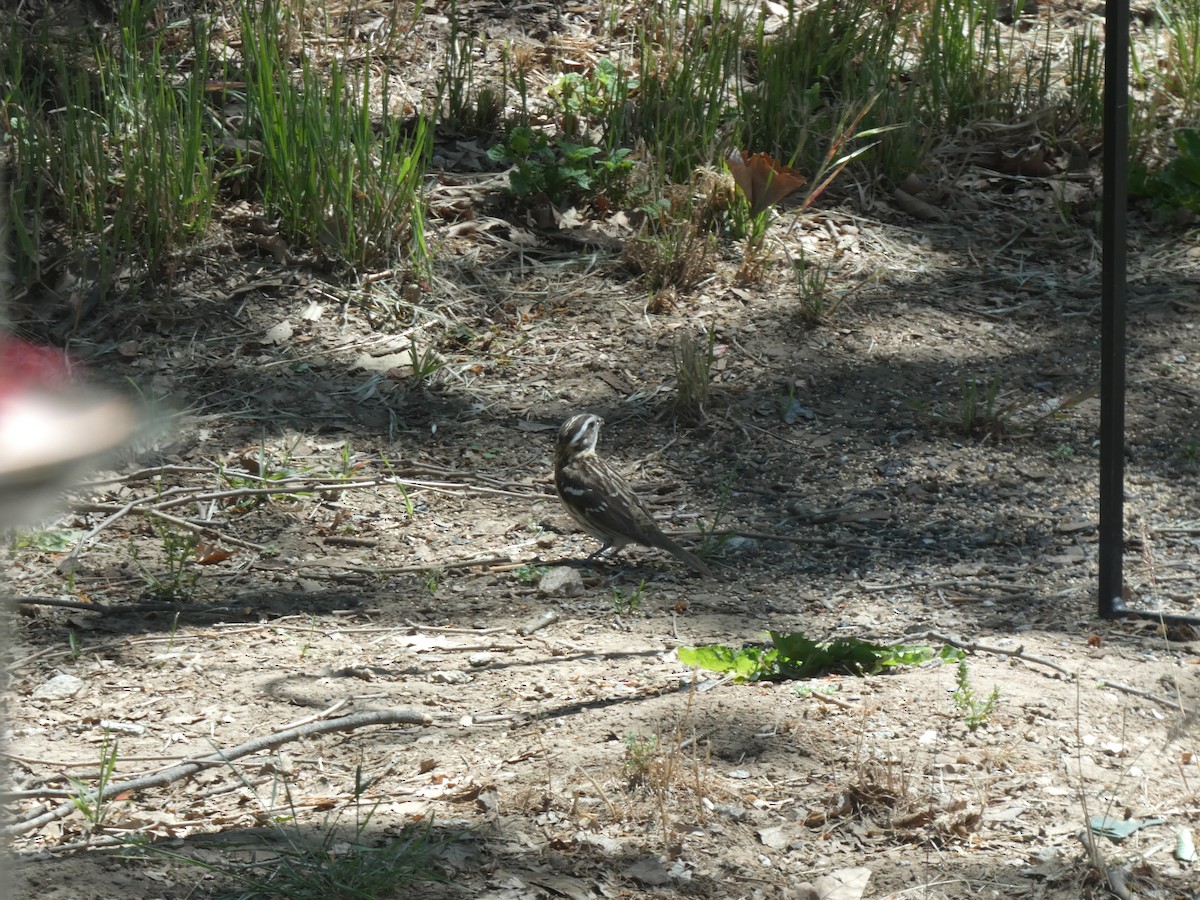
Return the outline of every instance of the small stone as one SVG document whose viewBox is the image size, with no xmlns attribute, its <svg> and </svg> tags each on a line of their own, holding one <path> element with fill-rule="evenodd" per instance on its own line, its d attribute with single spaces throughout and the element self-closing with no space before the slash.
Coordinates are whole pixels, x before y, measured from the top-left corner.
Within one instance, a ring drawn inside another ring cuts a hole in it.
<svg viewBox="0 0 1200 900">
<path fill-rule="evenodd" d="M 36 699 L 45 699 L 56 700 L 67 699 L 76 695 L 84 688 L 85 682 L 77 677 L 64 673 L 60 673 L 32 691 L 32 697 Z"/>
<path fill-rule="evenodd" d="M 463 685 L 472 682 L 472 677 L 463 672 L 455 670 L 440 670 L 430 673 L 430 680 L 435 683 Z"/>
<path fill-rule="evenodd" d="M 786 850 L 793 836 L 793 830 L 787 825 L 775 826 L 758 830 L 758 836 L 762 844 L 770 849 L 777 850 Z"/>
<path fill-rule="evenodd" d="M 582 578 L 576 569 L 566 566 L 560 566 L 549 569 L 540 579 L 538 585 L 539 592 L 546 596 L 557 596 L 568 597 L 577 596 L 583 593 L 584 589 Z"/>
<path fill-rule="evenodd" d="M 266 343 L 275 344 L 280 344 L 285 343 L 290 340 L 294 332 L 293 327 L 288 320 L 283 320 L 270 328 L 266 333 L 265 338 Z"/>
<path fill-rule="evenodd" d="M 658 856 L 650 856 L 636 862 L 625 870 L 623 874 L 645 886 L 652 887 L 661 886 L 670 882 L 671 878 Z"/>
</svg>

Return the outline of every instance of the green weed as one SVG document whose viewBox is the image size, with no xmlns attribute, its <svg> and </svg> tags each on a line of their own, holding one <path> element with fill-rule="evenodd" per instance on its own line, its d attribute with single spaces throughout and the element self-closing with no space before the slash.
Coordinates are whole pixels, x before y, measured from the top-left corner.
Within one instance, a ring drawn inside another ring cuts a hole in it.
<svg viewBox="0 0 1200 900">
<path fill-rule="evenodd" d="M 1149 198 L 1156 205 L 1171 211 L 1180 207 L 1200 214 L 1200 128 L 1181 128 L 1175 132 L 1174 139 L 1177 155 L 1155 174 L 1143 180 L 1135 189 Z"/>
<path fill-rule="evenodd" d="M 562 140 L 526 126 L 517 126 L 508 135 L 504 143 L 493 146 L 487 154 L 494 161 L 515 166 L 509 175 L 511 191 L 516 198 L 528 204 L 543 195 L 555 206 L 601 196 L 612 198 L 624 194 L 633 165 L 628 148 L 606 152 L 599 147 Z"/>
<path fill-rule="evenodd" d="M 118 757 L 118 740 L 106 730 L 100 746 L 100 760 L 97 777 L 94 786 L 89 786 L 81 779 L 70 777 L 68 779 L 74 791 L 70 797 L 71 801 L 84 817 L 93 833 L 101 830 L 108 815 L 111 803 L 102 799 L 105 790 L 111 782 L 114 774 Z"/>
<path fill-rule="evenodd" d="M 706 335 L 680 334 L 674 349 L 674 359 L 676 379 L 676 391 L 674 401 L 675 414 L 684 424 L 695 424 L 703 421 L 710 392 L 715 336 L 710 330 Z"/>
<path fill-rule="evenodd" d="M 24 532 L 15 529 L 10 536 L 12 549 L 23 550 L 31 550 L 48 553 L 60 553 L 69 551 L 87 533 L 78 529 L 53 529 L 44 531 Z"/>
<path fill-rule="evenodd" d="M 270 825 L 259 846 L 228 846 L 217 863 L 156 847 L 140 847 L 141 852 L 162 856 L 211 871 L 238 885 L 238 900 L 272 900 L 286 896 L 290 900 L 356 900 L 400 896 L 430 882 L 448 883 L 438 870 L 437 859 L 451 839 L 434 837 L 432 820 L 407 825 L 398 832 L 369 839 L 367 831 L 378 803 L 364 804 L 368 786 L 360 766 L 356 768 L 353 795 L 354 822 L 343 826 L 341 810 L 326 819 L 313 840 L 310 829 L 299 826 L 300 815 L 289 785 L 283 785 L 285 815 L 276 810 L 276 796 L 258 800 Z M 243 852 L 252 856 L 247 864 L 236 860 Z"/>
<path fill-rule="evenodd" d="M 624 145 L 629 128 L 630 94 L 638 85 L 638 79 L 609 58 L 601 58 L 589 75 L 572 72 L 562 75 L 549 87 L 549 98 L 557 109 L 560 132 L 571 139 L 579 139 L 594 131 L 600 134 L 599 143 L 611 153 Z"/>
<path fill-rule="evenodd" d="M 721 0 L 655 0 L 643 10 L 636 33 L 638 95 L 630 116 L 630 133 L 646 142 L 654 158 L 659 161 L 665 178 L 676 183 L 688 183 L 694 168 L 719 158 L 725 130 L 735 126 L 730 97 L 741 67 L 741 44 L 750 27 L 748 13 L 732 10 Z"/>
<path fill-rule="evenodd" d="M 435 597 L 440 586 L 445 573 L 440 569 L 434 568 L 426 571 L 424 575 L 424 587 L 431 597 Z"/>
<path fill-rule="evenodd" d="M 131 556 L 145 584 L 149 597 L 172 601 L 187 600 L 195 596 L 201 574 L 194 564 L 198 538 L 193 532 L 184 530 L 168 524 L 159 524 L 152 520 L 152 528 L 162 543 L 163 561 L 162 568 L 143 563 L 135 542 L 130 541 Z"/>
<path fill-rule="evenodd" d="M 638 735 L 631 732 L 626 734 L 624 741 L 625 749 L 622 767 L 624 775 L 631 784 L 638 785 L 650 780 L 660 754 L 658 736 L 650 735 Z"/>
<path fill-rule="evenodd" d="M 1194 439 L 1185 442 L 1178 447 L 1176 451 L 1176 456 L 1186 469 L 1193 470 L 1200 469 L 1200 441 Z"/>
<path fill-rule="evenodd" d="M 32 35 L 14 20 L 0 39 L 0 55 L 7 61 L 0 73 L 6 142 L 11 144 L 13 160 L 9 218 L 14 237 L 14 272 L 30 278 L 39 271 L 47 238 L 66 241 L 75 268 L 89 277 L 97 303 L 111 292 L 117 278 L 134 279 L 158 269 L 171 253 L 191 242 L 207 228 L 217 195 L 211 121 L 204 91 L 209 75 L 208 43 L 202 22 L 149 29 L 150 5 L 136 0 L 121 5 L 115 40 L 96 32 L 79 41 L 52 38 L 49 22 Z"/>
<path fill-rule="evenodd" d="M 529 565 L 519 567 L 514 570 L 514 574 L 519 581 L 525 584 L 537 584 L 540 580 L 550 569 L 545 566 L 540 566 Z"/>
<path fill-rule="evenodd" d="M 1015 409 L 1012 405 L 1001 405 L 999 401 L 1001 379 L 998 373 L 983 379 L 972 376 L 963 379 L 961 386 L 961 397 L 958 416 L 958 427 L 962 434 L 975 438 L 1000 438 L 1006 433 L 1011 416 Z"/>
<path fill-rule="evenodd" d="M 370 65 L 355 73 L 334 59 L 327 72 L 320 72 L 307 55 L 303 55 L 297 77 L 280 35 L 284 31 L 279 5 L 271 0 L 260 6 L 247 2 L 241 7 L 241 33 L 246 62 L 248 120 L 264 146 L 258 166 L 265 200 L 280 215 L 284 231 L 293 238 L 303 240 L 316 251 L 341 260 L 356 269 L 407 259 L 420 268 L 429 261 L 424 232 L 423 176 L 433 137 L 427 120 L 419 116 L 411 127 L 395 115 L 387 79 L 373 87 Z M 381 118 L 372 119 L 372 103 L 378 103 Z"/>
<path fill-rule="evenodd" d="M 613 587 L 610 594 L 610 604 L 615 614 L 628 616 L 638 612 L 645 598 L 645 589 L 646 583 L 644 578 L 634 590 L 627 590 L 617 587 Z"/>
<path fill-rule="evenodd" d="M 701 210 L 694 209 L 686 186 L 672 190 L 657 203 L 646 204 L 642 210 L 647 213 L 646 225 L 635 239 L 627 243 L 624 252 L 624 261 L 631 270 L 643 276 L 647 289 L 657 295 L 666 292 L 690 292 L 714 272 L 718 240 L 708 230 Z M 664 300 L 660 298 L 652 307 L 653 312 L 663 311 Z"/>
<path fill-rule="evenodd" d="M 1180 101 L 1182 108 L 1181 120 L 1194 122 L 1200 110 L 1200 4 L 1192 0 L 1161 0 L 1154 6 L 1167 35 L 1164 69 L 1168 93 Z"/>
<path fill-rule="evenodd" d="M 437 108 L 443 112 L 439 124 L 470 133 L 493 134 L 500 124 L 506 99 L 503 84 L 499 90 L 487 85 L 477 85 L 475 74 L 476 50 L 482 56 L 487 49 L 470 33 L 463 33 L 456 3 L 452 2 L 450 8 L 450 23 L 451 29 L 437 90 Z"/>
<path fill-rule="evenodd" d="M 832 672 L 842 672 L 855 675 L 875 674 L 885 669 L 902 665 L 918 665 L 938 656 L 932 648 L 898 644 L 880 645 L 852 638 L 844 638 L 829 642 L 816 642 L 799 633 L 786 634 L 768 631 L 772 646 L 732 648 L 720 644 L 694 648 L 681 647 L 676 651 L 682 663 L 736 676 L 741 681 L 805 679 Z"/>
<path fill-rule="evenodd" d="M 983 700 L 977 699 L 970 684 L 969 668 L 965 659 L 958 663 L 956 675 L 956 686 L 953 696 L 955 707 L 963 714 L 965 723 L 971 732 L 988 722 L 1000 700 L 999 686 L 994 686 L 987 698 Z"/>
<path fill-rule="evenodd" d="M 797 288 L 798 316 L 803 323 L 811 327 L 827 322 L 841 302 L 829 300 L 829 283 L 833 267 L 827 261 L 810 262 L 802 248 L 800 255 L 792 261 L 792 266 Z"/>
</svg>

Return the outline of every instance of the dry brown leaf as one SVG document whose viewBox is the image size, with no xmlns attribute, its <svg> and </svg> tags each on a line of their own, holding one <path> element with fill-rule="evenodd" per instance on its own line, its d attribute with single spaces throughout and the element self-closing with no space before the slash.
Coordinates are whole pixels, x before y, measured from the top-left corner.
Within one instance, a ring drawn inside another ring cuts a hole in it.
<svg viewBox="0 0 1200 900">
<path fill-rule="evenodd" d="M 745 158 L 740 151 L 734 150 L 725 161 L 736 184 L 751 205 L 751 214 L 755 216 L 784 199 L 804 185 L 807 179 L 803 174 L 779 162 L 766 153 L 757 153 Z"/>
</svg>

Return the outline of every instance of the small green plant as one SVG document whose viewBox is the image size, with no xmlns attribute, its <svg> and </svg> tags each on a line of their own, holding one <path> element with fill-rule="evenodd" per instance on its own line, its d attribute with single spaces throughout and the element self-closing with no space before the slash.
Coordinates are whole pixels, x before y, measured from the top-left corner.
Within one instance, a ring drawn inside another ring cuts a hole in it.
<svg viewBox="0 0 1200 900">
<path fill-rule="evenodd" d="M 768 243 L 769 229 L 773 214 L 769 208 L 750 216 L 748 209 L 745 218 L 748 228 L 743 244 L 743 254 L 741 263 L 735 275 L 735 280 L 744 284 L 758 283 L 762 278 L 770 261 L 772 252 Z"/>
<path fill-rule="evenodd" d="M 660 753 L 658 737 L 653 735 L 644 736 L 629 732 L 624 739 L 625 749 L 622 767 L 624 775 L 631 784 L 639 785 L 650 781 Z"/>
<path fill-rule="evenodd" d="M 558 109 L 562 134 L 576 139 L 596 128 L 600 129 L 603 136 L 601 142 L 605 147 L 614 148 L 623 144 L 627 124 L 626 119 L 630 94 L 637 86 L 638 80 L 610 59 L 602 58 L 589 74 L 568 73 L 561 76 L 549 87 L 549 97 Z"/>
<path fill-rule="evenodd" d="M 1091 129 L 1098 129 L 1102 123 L 1103 43 L 1096 26 L 1089 24 L 1080 32 L 1072 34 L 1068 66 L 1069 75 L 1066 86 L 1067 96 L 1067 115 L 1072 115 Z"/>
<path fill-rule="evenodd" d="M 695 740 L 695 731 L 690 722 L 697 690 L 688 691 L 687 705 L 673 726 L 649 735 L 626 732 L 621 770 L 628 789 L 649 800 L 657 807 L 660 833 L 664 841 L 674 840 L 674 822 L 677 816 L 703 814 L 710 791 L 707 786 L 708 757 L 701 748 L 702 742 Z M 694 812 L 685 812 L 685 805 L 694 803 Z"/>
<path fill-rule="evenodd" d="M 966 659 L 959 661 L 956 674 L 956 686 L 953 696 L 954 705 L 964 716 L 964 720 L 969 730 L 974 731 L 989 721 L 1000 699 L 999 687 L 995 685 L 986 700 L 979 700 L 975 695 L 970 683 L 969 668 Z"/>
<path fill-rule="evenodd" d="M 49 553 L 59 553 L 69 551 L 87 533 L 78 529 L 53 529 L 44 531 L 24 532 L 15 529 L 11 534 L 11 542 L 13 549 L 22 550 L 26 549 Z"/>
<path fill-rule="evenodd" d="M 435 596 L 439 588 L 445 571 L 437 568 L 426 570 L 424 578 L 424 584 L 425 588 L 431 597 Z"/>
<path fill-rule="evenodd" d="M 1186 442 L 1179 446 L 1176 452 L 1177 457 L 1184 466 L 1189 469 L 1195 469 L 1200 468 L 1200 440 L 1193 439 Z"/>
<path fill-rule="evenodd" d="M 1181 128 L 1175 132 L 1174 139 L 1178 155 L 1154 175 L 1146 177 L 1135 189 L 1148 196 L 1153 203 L 1161 208 L 1171 209 L 1182 208 L 1200 214 L 1200 128 Z"/>
<path fill-rule="evenodd" d="M 731 126 L 730 87 L 741 79 L 742 49 L 745 38 L 755 31 L 750 13 L 739 7 L 735 10 L 720 0 L 671 0 L 644 5 L 633 37 L 638 91 L 630 116 L 630 143 L 644 140 L 652 156 L 662 164 L 664 181 L 686 184 L 696 168 L 718 158 Z"/>
<path fill-rule="evenodd" d="M 93 833 L 99 831 L 108 815 L 110 803 L 103 798 L 105 790 L 112 781 L 118 757 L 118 739 L 106 730 L 100 746 L 100 762 L 94 786 L 89 786 L 81 779 L 73 777 L 68 778 L 73 790 L 70 800 L 84 817 Z"/>
<path fill-rule="evenodd" d="M 630 150 L 623 148 L 605 152 L 599 147 L 552 138 L 527 126 L 516 126 L 509 134 L 505 142 L 489 148 L 488 155 L 493 161 L 514 165 L 510 175 L 510 188 L 515 197 L 528 203 L 543 195 L 555 206 L 601 195 L 614 199 L 624 194 L 633 163 L 629 158 Z"/>
<path fill-rule="evenodd" d="M 293 460 L 295 445 L 270 449 L 264 441 L 255 451 L 242 453 L 236 458 L 237 468 L 222 467 L 220 473 L 226 484 L 233 489 L 243 488 L 255 491 L 235 498 L 233 508 L 241 513 L 265 503 L 294 503 L 313 496 L 310 491 L 288 491 L 282 486 L 290 480 L 317 472 L 316 466 L 295 466 Z M 281 489 L 277 494 L 265 490 L 279 485 Z"/>
<path fill-rule="evenodd" d="M 776 681 L 809 678 L 832 672 L 843 672 L 855 675 L 875 674 L 886 669 L 903 665 L 917 665 L 940 656 L 930 647 L 898 644 L 880 645 L 852 638 L 846 638 L 828 642 L 813 641 L 801 633 L 784 634 L 768 631 L 771 647 L 745 646 L 737 649 L 722 645 L 711 645 L 695 648 L 679 647 L 676 652 L 684 664 L 733 675 L 739 681 L 771 680 Z M 958 651 L 946 647 L 940 654 L 941 658 L 948 658 Z"/>
<path fill-rule="evenodd" d="M 642 209 L 649 213 L 646 226 L 636 238 L 625 245 L 624 261 L 631 270 L 642 275 L 649 290 L 659 295 L 667 291 L 690 292 L 714 272 L 718 243 L 715 236 L 706 229 L 683 191 L 676 190 L 673 199 L 664 198 L 659 204 L 648 204 Z M 651 312 L 662 312 L 664 305 L 661 298 L 651 303 Z"/>
<path fill-rule="evenodd" d="M 1169 35 L 1165 63 L 1168 92 L 1182 102 L 1182 117 L 1184 121 L 1193 120 L 1200 109 L 1200 5 L 1192 0 L 1162 0 L 1154 6 L 1163 25 Z"/>
<path fill-rule="evenodd" d="M 632 615 L 638 611 L 645 597 L 646 579 L 642 579 L 637 588 L 630 591 L 617 587 L 613 587 L 610 594 L 610 603 L 615 613 L 619 615 Z"/>
<path fill-rule="evenodd" d="M 157 846 L 140 850 L 194 865 L 228 878 L 240 885 L 239 898 L 288 898 L 292 900 L 355 900 L 402 896 L 429 882 L 449 883 L 436 867 L 441 850 L 454 838 L 438 838 L 433 833 L 433 820 L 405 825 L 398 833 L 390 831 L 371 838 L 367 832 L 378 802 L 364 808 L 364 797 L 368 789 L 361 766 L 356 767 L 353 791 L 354 823 L 342 825 L 342 810 L 329 817 L 319 829 L 319 839 L 314 840 L 309 829 L 300 827 L 301 811 L 295 804 L 290 787 L 284 784 L 285 805 L 277 810 L 275 800 L 259 798 L 264 819 L 269 823 L 268 834 L 261 838 L 261 846 L 229 846 L 218 862 L 187 856 Z M 266 851 L 271 861 L 269 866 L 232 862 L 229 857 L 247 852 L 253 858 Z"/>
<path fill-rule="evenodd" d="M 78 638 L 75 630 L 71 628 L 68 632 L 69 651 L 73 661 L 78 662 L 81 655 L 81 649 L 78 642 Z"/>
<path fill-rule="evenodd" d="M 549 571 L 549 567 L 543 566 L 528 565 L 519 567 L 514 570 L 514 574 L 521 583 L 528 584 L 536 584 Z"/>
<path fill-rule="evenodd" d="M 442 370 L 446 364 L 445 360 L 432 344 L 427 345 L 422 349 L 419 345 L 415 334 L 410 340 L 409 351 L 412 371 L 411 380 L 414 388 L 428 385 L 433 381 L 438 372 Z"/>
<path fill-rule="evenodd" d="M 172 617 L 171 624 L 168 634 L 168 641 L 166 649 L 168 653 L 173 650 L 175 641 L 178 634 L 178 629 L 181 612 L 176 611 Z"/>
<path fill-rule="evenodd" d="M 710 391 L 715 335 L 710 331 L 705 335 L 681 334 L 676 343 L 674 357 L 676 380 L 676 390 L 674 405 L 676 415 L 684 424 L 696 424 L 703 421 Z"/>
<path fill-rule="evenodd" d="M 147 594 L 154 598 L 173 601 L 190 599 L 194 596 L 201 574 L 193 563 L 199 538 L 193 533 L 169 524 L 160 525 L 156 523 L 151 526 L 163 544 L 163 569 L 152 568 L 143 563 L 136 545 L 131 542 L 131 555 L 147 588 Z"/>
<path fill-rule="evenodd" d="M 14 269 L 24 283 L 43 264 L 45 240 L 53 243 L 55 259 L 67 256 L 75 270 L 89 273 L 93 295 L 102 300 L 119 280 L 130 283 L 158 270 L 170 254 L 202 234 L 210 221 L 218 187 L 205 85 L 215 76 L 201 28 L 177 24 L 151 28 L 151 4 L 134 0 L 121 4 L 115 39 L 98 29 L 79 41 L 55 40 L 50 19 L 32 34 L 17 16 L 8 18 L 0 34 L 0 91 L 6 147 L 13 157 L 10 203 Z"/>
<path fill-rule="evenodd" d="M 536 63 L 533 51 L 526 45 L 515 45 L 509 41 L 504 47 L 501 54 L 503 69 L 503 82 L 507 88 L 510 84 L 519 97 L 519 108 L 517 112 L 517 124 L 524 126 L 530 122 L 529 89 L 529 74 L 534 70 Z"/>
<path fill-rule="evenodd" d="M 740 458 L 721 479 L 718 492 L 718 503 L 710 524 L 705 524 L 703 520 L 698 520 L 698 526 L 702 537 L 696 553 L 703 559 L 710 559 L 721 546 L 729 539 L 729 535 L 718 535 L 717 532 L 721 530 L 721 523 L 729 509 L 738 473 L 742 466 Z"/>
<path fill-rule="evenodd" d="M 1075 449 L 1071 444 L 1063 442 L 1055 449 L 1055 458 L 1061 462 L 1067 462 L 1071 460 L 1075 457 Z"/>
<path fill-rule="evenodd" d="M 383 465 L 391 476 L 397 480 L 394 484 L 395 489 L 400 495 L 405 514 L 410 518 L 414 516 L 417 510 L 415 505 L 405 486 L 399 480 L 400 477 L 396 471 L 394 466 L 387 456 L 381 454 L 380 460 Z"/>
<path fill-rule="evenodd" d="M 477 48 L 481 56 L 487 48 L 477 42 L 472 34 L 461 32 L 462 19 L 456 9 L 456 4 L 451 2 L 450 19 L 451 31 L 437 89 L 437 107 L 443 111 L 439 126 L 455 128 L 472 133 L 490 134 L 495 132 L 501 121 L 505 102 L 504 90 L 476 83 L 474 65 Z"/>
<path fill-rule="evenodd" d="M 829 301 L 828 289 L 832 266 L 827 262 L 810 263 L 802 248 L 799 257 L 793 260 L 793 270 L 796 280 L 798 307 L 798 314 L 802 322 L 811 327 L 827 322 L 839 305 L 840 301 Z"/>
<path fill-rule="evenodd" d="M 297 642 L 299 646 L 299 658 L 304 659 L 312 648 L 315 642 L 315 638 L 318 633 L 318 621 L 316 616 L 310 616 L 310 620 L 308 629 L 303 641 Z"/>
<path fill-rule="evenodd" d="M 257 168 L 267 205 L 280 216 L 282 229 L 290 237 L 304 241 L 315 250 L 358 270 L 406 258 L 416 267 L 426 266 L 429 256 L 424 233 L 423 177 L 432 142 L 432 127 L 423 115 L 410 124 L 395 112 L 387 78 L 373 84 L 371 65 L 354 70 L 334 59 L 324 72 L 307 53 L 300 56 L 299 73 L 294 72 L 291 50 L 286 46 L 283 4 L 261 3 L 241 2 L 241 49 L 246 59 L 246 118 L 263 144 Z"/>
<path fill-rule="evenodd" d="M 1012 416 L 1018 407 L 1016 403 L 1001 405 L 999 401 L 1001 378 L 998 373 L 984 378 L 969 376 L 961 382 L 961 397 L 957 425 L 962 434 L 979 439 L 999 439 L 1008 432 Z"/>
<path fill-rule="evenodd" d="M 345 441 L 340 449 L 338 456 L 338 466 L 330 471 L 332 475 L 345 479 L 351 479 L 366 463 L 358 459 L 352 448 L 351 442 Z"/>
</svg>

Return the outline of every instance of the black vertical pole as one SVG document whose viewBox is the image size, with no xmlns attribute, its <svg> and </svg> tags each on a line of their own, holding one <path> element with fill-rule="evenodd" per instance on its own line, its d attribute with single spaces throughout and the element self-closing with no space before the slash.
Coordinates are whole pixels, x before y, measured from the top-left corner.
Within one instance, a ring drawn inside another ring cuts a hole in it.
<svg viewBox="0 0 1200 900">
<path fill-rule="evenodd" d="M 1100 435 L 1099 614 L 1106 619 L 1122 614 L 1124 525 L 1123 518 L 1124 480 L 1127 180 L 1129 131 L 1128 85 L 1129 31 L 1129 0 L 1110 0 L 1106 5 L 1103 122 L 1101 401 Z"/>
</svg>

